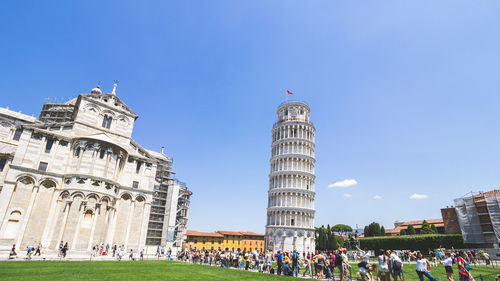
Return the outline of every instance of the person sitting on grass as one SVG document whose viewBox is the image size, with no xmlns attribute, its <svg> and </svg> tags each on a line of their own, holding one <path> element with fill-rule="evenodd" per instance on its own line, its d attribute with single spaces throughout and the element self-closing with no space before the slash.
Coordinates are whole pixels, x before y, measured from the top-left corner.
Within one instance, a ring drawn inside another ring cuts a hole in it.
<svg viewBox="0 0 500 281">
<path fill-rule="evenodd" d="M 285 276 L 292 276 L 292 270 L 290 266 L 290 263 L 287 261 L 286 260 L 283 266 L 283 272 Z"/>
</svg>

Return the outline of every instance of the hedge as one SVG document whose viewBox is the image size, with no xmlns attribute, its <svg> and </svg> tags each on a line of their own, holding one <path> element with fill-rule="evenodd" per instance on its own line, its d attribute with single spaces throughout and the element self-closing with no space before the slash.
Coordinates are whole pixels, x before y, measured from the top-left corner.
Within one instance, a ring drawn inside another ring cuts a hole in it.
<svg viewBox="0 0 500 281">
<path fill-rule="evenodd" d="M 464 242 L 461 234 L 453 234 L 451 235 L 426 235 L 402 237 L 380 237 L 360 238 L 360 248 L 378 251 L 380 249 L 403 250 L 409 250 L 413 251 L 417 250 L 426 253 L 431 249 L 435 249 L 441 246 L 445 248 L 464 248 Z"/>
</svg>

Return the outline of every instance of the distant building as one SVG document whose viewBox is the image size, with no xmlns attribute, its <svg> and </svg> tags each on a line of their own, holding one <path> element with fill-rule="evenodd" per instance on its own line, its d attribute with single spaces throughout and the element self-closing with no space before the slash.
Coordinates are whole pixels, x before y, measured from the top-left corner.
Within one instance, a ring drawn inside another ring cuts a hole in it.
<svg viewBox="0 0 500 281">
<path fill-rule="evenodd" d="M 264 235 L 252 232 L 216 231 L 218 232 L 200 232 L 192 230 L 188 230 L 186 234 L 187 238 L 184 244 L 185 248 L 193 250 L 223 250 L 227 249 L 231 251 L 251 251 L 256 249 L 262 252 L 264 249 Z"/>
<path fill-rule="evenodd" d="M 496 243 L 500 243 L 500 190 L 492 190 L 492 191 L 455 199 L 455 209 L 457 218 L 465 243 L 471 246 L 482 247 L 491 247 Z"/>
<path fill-rule="evenodd" d="M 461 234 L 460 226 L 458 220 L 455 209 L 454 207 L 448 207 L 446 208 L 442 208 L 441 211 L 443 221 L 445 230 L 445 234 Z"/>
<path fill-rule="evenodd" d="M 410 225 L 414 228 L 417 235 L 419 235 L 421 231 L 423 220 L 418 221 L 398 222 L 394 222 L 394 229 L 387 229 L 386 231 L 386 235 L 389 236 L 399 236 L 402 229 L 407 230 L 407 229 Z M 445 229 L 443 219 L 429 219 L 431 220 L 426 220 L 429 224 L 433 225 L 436 227 L 438 234 L 443 234 L 445 233 Z"/>
</svg>

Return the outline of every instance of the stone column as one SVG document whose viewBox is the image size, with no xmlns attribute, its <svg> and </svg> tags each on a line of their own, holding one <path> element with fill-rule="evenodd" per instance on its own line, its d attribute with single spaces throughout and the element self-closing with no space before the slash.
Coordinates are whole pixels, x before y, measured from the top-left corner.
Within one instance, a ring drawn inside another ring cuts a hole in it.
<svg viewBox="0 0 500 281">
<path fill-rule="evenodd" d="M 139 246 L 141 248 L 145 246 L 146 240 L 147 231 L 149 220 L 149 216 L 151 207 L 151 203 L 149 202 L 145 202 L 144 206 L 143 217 L 141 232 Z"/>
<path fill-rule="evenodd" d="M 54 190 L 52 194 L 51 207 L 50 207 L 47 219 L 46 225 L 45 225 L 41 240 L 42 246 L 47 248 L 50 246 L 50 242 L 52 235 L 53 230 L 55 227 L 54 223 L 56 214 L 54 213 L 59 209 L 60 203 L 59 205 L 60 200 L 58 200 L 59 193 L 54 189 Z"/>
<path fill-rule="evenodd" d="M 114 235 L 116 223 L 117 218 L 116 220 L 117 215 L 116 213 L 121 201 L 121 199 L 118 199 L 118 200 L 113 207 L 110 214 L 111 218 L 110 220 L 111 222 L 108 227 L 108 230 L 106 236 L 106 241 L 109 241 L 110 244 L 113 244 L 114 240 Z"/>
<path fill-rule="evenodd" d="M 63 220 L 61 224 L 61 228 L 58 235 L 58 239 L 57 239 L 55 244 L 54 245 L 54 249 L 57 249 L 59 241 L 62 241 L 63 235 L 66 227 L 67 219 L 69 215 L 69 212 L 71 208 L 72 202 L 72 200 L 68 200 L 65 202 L 63 201 L 65 205 L 64 211 L 62 215 L 63 215 Z"/>
<path fill-rule="evenodd" d="M 20 249 L 21 247 L 21 242 L 25 232 L 27 224 L 30 218 L 32 209 L 39 189 L 39 186 L 33 186 L 32 192 L 27 210 L 22 220 L 22 221 L 16 244 L 16 248 Z"/>
<path fill-rule="evenodd" d="M 92 218 L 92 224 L 89 238 L 87 250 L 90 251 L 92 250 L 92 245 L 94 241 L 93 242 L 94 235 L 97 219 L 97 210 L 94 211 Z"/>
<path fill-rule="evenodd" d="M 79 211 L 78 209 L 78 221 L 76 227 L 76 228 L 72 242 L 71 244 L 70 242 L 70 247 L 72 247 L 72 249 L 75 249 L 77 244 L 78 235 L 80 231 L 80 227 L 82 219 L 84 218 L 85 212 L 82 212 L 81 208 Z"/>
<path fill-rule="evenodd" d="M 131 206 L 129 212 L 128 220 L 127 225 L 127 229 L 125 239 L 125 247 L 129 246 L 128 245 L 128 243 L 130 231 L 132 224 L 132 219 L 135 207 L 135 202 L 137 202 L 133 199 L 131 199 Z"/>
</svg>

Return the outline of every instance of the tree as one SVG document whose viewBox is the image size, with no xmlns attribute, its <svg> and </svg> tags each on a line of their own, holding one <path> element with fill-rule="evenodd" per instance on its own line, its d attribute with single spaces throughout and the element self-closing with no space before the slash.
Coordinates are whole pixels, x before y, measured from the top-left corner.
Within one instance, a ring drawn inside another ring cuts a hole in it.
<svg viewBox="0 0 500 281">
<path fill-rule="evenodd" d="M 373 222 L 366 227 L 365 228 L 365 237 L 369 237 L 382 235 L 381 234 L 381 229 L 379 224 L 375 222 Z"/>
<path fill-rule="evenodd" d="M 321 250 L 325 250 L 329 248 L 331 246 L 335 246 L 334 242 L 335 238 L 328 229 L 323 226 L 315 229 L 316 245 L 316 249 Z"/>
<path fill-rule="evenodd" d="M 333 250 L 338 249 L 337 241 L 336 237 L 333 232 L 329 229 L 327 229 L 328 235 L 328 240 L 327 249 L 329 250 Z"/>
<path fill-rule="evenodd" d="M 435 225 L 433 224 L 431 224 L 431 228 L 434 234 L 437 234 L 438 232 L 438 231 Z"/>
<path fill-rule="evenodd" d="M 405 229 L 401 229 L 400 231 L 400 235 L 407 235 L 407 230 Z"/>
<path fill-rule="evenodd" d="M 421 234 L 432 234 L 434 233 L 432 229 L 430 224 L 425 220 L 422 223 L 422 227 L 420 233 Z"/>
<path fill-rule="evenodd" d="M 413 226 L 411 225 L 410 224 L 407 228 L 406 233 L 407 231 L 407 235 L 415 235 L 416 233 L 416 232 Z"/>
<path fill-rule="evenodd" d="M 384 226 L 381 226 L 379 236 L 385 236 L 386 234 Z"/>
<path fill-rule="evenodd" d="M 344 237 L 344 233 L 345 234 L 349 233 L 353 231 L 351 227 L 347 225 L 343 224 L 336 224 L 330 229 L 334 232 L 336 232 L 340 235 L 338 236 Z"/>
<path fill-rule="evenodd" d="M 365 237 L 369 237 L 370 235 L 369 234 L 369 230 L 368 226 L 365 226 L 364 229 L 363 233 Z"/>
</svg>

